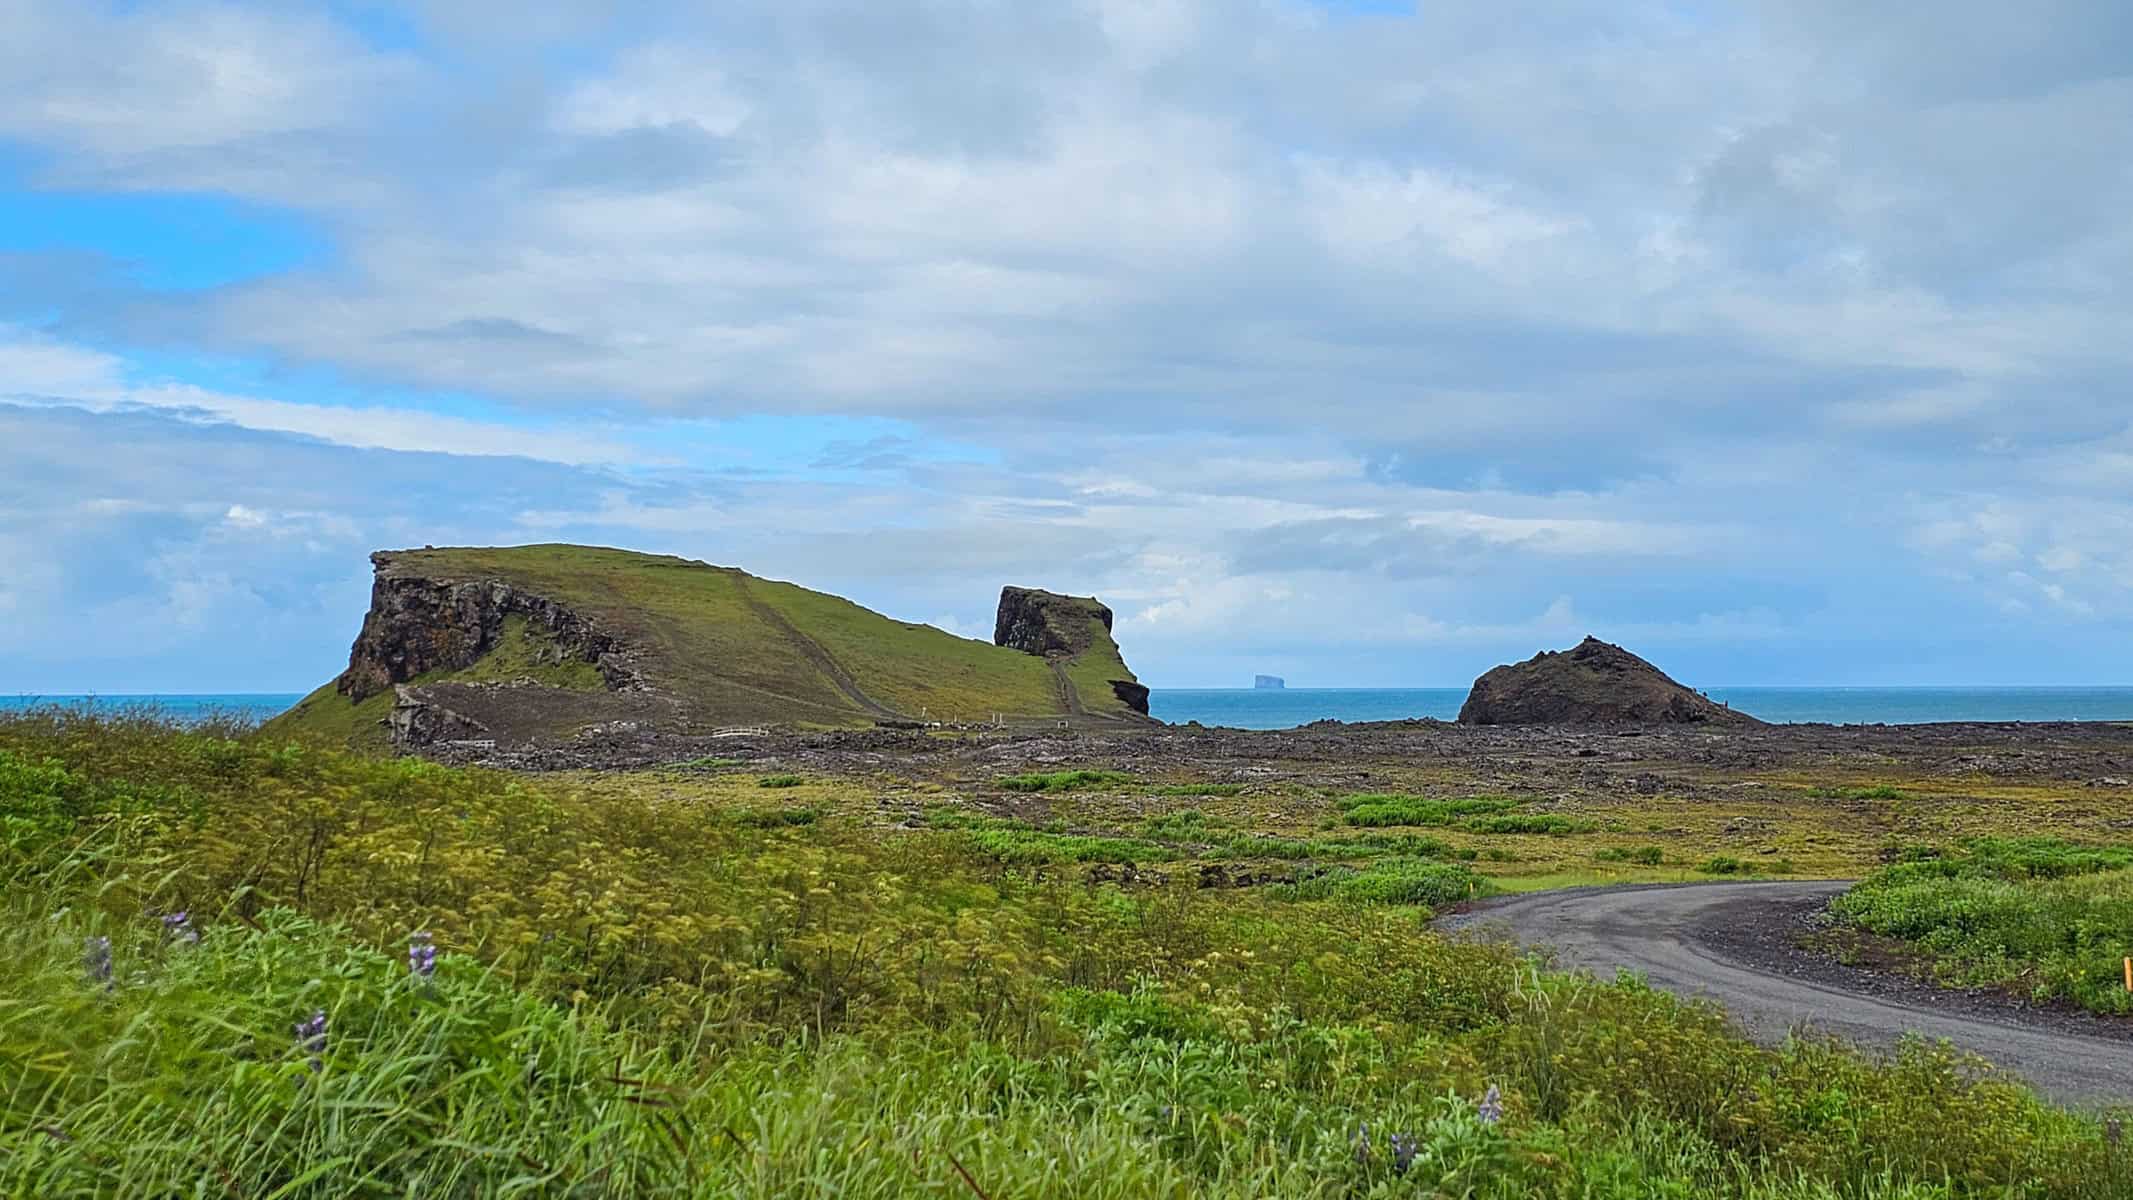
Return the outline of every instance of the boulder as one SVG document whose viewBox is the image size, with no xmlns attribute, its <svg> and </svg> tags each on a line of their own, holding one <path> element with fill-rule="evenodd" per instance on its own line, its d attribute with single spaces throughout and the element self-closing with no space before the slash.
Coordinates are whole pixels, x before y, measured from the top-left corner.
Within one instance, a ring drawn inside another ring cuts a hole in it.
<svg viewBox="0 0 2133 1200">
<path fill-rule="evenodd" d="M 1650 663 L 1623 648 L 1589 636 L 1572 650 L 1542 653 L 1522 663 L 1498 666 L 1477 679 L 1457 718 L 1468 725 L 1594 725 L 1693 724 L 1734 727 L 1760 725 L 1760 721 L 1679 684 Z"/>
</svg>

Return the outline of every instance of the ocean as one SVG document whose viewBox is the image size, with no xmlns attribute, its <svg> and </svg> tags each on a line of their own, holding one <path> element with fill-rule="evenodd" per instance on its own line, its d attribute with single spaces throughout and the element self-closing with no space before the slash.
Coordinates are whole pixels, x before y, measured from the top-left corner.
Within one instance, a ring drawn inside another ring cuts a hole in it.
<svg viewBox="0 0 2133 1200">
<path fill-rule="evenodd" d="M 1779 723 L 1917 723 L 1963 721 L 2133 721 L 2133 687 L 1735 687 L 1707 689 L 1707 695 L 1764 720 Z M 1322 719 L 1356 722 L 1419 718 L 1454 719 L 1466 694 L 1465 688 L 1371 689 L 1153 689 L 1150 713 L 1163 721 L 1249 729 L 1284 729 Z M 84 705 L 104 709 L 152 708 L 182 722 L 220 714 L 262 721 L 296 704 L 300 693 L 0 696 L 0 710 L 38 705 Z"/>
<path fill-rule="evenodd" d="M 263 721 L 290 708 L 303 698 L 303 693 L 235 693 L 226 694 L 19 695 L 0 695 L 0 711 L 43 706 L 80 707 L 110 711 L 148 709 L 181 722 L 191 722 L 213 717 L 234 717 L 251 721 Z"/>
</svg>

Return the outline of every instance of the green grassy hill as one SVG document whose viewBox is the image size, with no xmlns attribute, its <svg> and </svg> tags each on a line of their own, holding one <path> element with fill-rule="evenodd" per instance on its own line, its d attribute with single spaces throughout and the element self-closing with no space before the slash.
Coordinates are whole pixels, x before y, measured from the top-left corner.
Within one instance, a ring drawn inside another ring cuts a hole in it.
<svg viewBox="0 0 2133 1200">
<path fill-rule="evenodd" d="M 372 608 L 345 675 L 315 692 L 273 724 L 278 732 L 318 734 L 337 741 L 383 743 L 395 683 L 411 684 L 422 699 L 482 726 L 466 733 L 518 742 L 566 737 L 591 724 L 624 721 L 684 731 L 740 724 L 853 727 L 891 720 L 1141 719 L 1108 683 L 1132 678 L 1107 630 L 1063 664 L 885 616 L 835 596 L 701 562 L 602 548 L 537 544 L 525 547 L 428 549 L 380 554 Z"/>
</svg>

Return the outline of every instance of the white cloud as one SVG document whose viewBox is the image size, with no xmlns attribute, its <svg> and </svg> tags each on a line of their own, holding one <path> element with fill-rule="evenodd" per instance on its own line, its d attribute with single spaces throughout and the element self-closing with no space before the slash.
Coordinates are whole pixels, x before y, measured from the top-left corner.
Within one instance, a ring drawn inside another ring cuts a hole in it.
<svg viewBox="0 0 2133 1200">
<path fill-rule="evenodd" d="M 615 539 L 774 570 L 978 629 L 1001 576 L 1106 594 L 1158 665 L 1227 673 L 1234 647 L 1462 644 L 1479 656 L 1591 625 L 1694 647 L 1806 627 L 1864 631 L 1826 656 L 1904 652 L 1936 620 L 2009 646 L 2044 634 L 2004 612 L 2100 630 L 2133 610 L 2133 430 L 2128 427 L 2133 91 L 2109 53 L 2123 6 L 2056 0 L 2035 20 L 1967 0 L 1922 26 L 1914 14 L 1816 2 L 1704 14 L 1665 3 L 1555 5 L 1506 25 L 1499 5 L 1460 0 L 1371 16 L 1284 0 L 1008 5 L 741 1 L 711 6 L 419 4 L 413 49 L 380 49 L 330 15 L 261 4 L 0 4 L 11 97 L 0 122 L 47 186 L 221 195 L 301 220 L 329 245 L 314 262 L 203 292 L 152 293 L 66 266 L 10 314 L 55 333 L 0 332 L 0 398 L 53 427 L 154 431 L 165 443 L 216 445 L 231 487 L 192 487 L 150 452 L 50 481 L 54 520 L 230 549 L 247 537 L 291 554 L 428 532 L 443 497 L 480 508 L 465 536 Z M 979 460 L 742 475 L 713 431 L 675 424 L 749 413 L 898 420 L 917 442 L 949 437 Z M 376 404 L 162 377 L 110 348 L 138 343 L 328 371 Z M 412 509 L 379 523 L 335 480 L 246 481 L 299 436 L 410 488 Z M 265 591 L 220 559 L 177 569 L 197 612 Z"/>
</svg>

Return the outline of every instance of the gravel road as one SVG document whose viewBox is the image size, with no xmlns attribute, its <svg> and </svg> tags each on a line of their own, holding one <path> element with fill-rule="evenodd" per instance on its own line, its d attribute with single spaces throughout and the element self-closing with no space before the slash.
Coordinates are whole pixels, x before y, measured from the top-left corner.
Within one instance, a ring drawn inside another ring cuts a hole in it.
<svg viewBox="0 0 2133 1200">
<path fill-rule="evenodd" d="M 1793 949 L 1791 936 L 1801 919 L 1848 885 L 1842 882 L 1763 882 L 1569 889 L 1492 899 L 1438 919 L 1440 929 L 1504 934 L 1524 945 L 1552 947 L 1560 964 L 1609 976 L 1622 967 L 1642 973 L 1655 987 L 1720 1001 L 1753 1038 L 1774 1043 L 1796 1027 L 1877 1047 L 1892 1046 L 1906 1031 L 1945 1040 L 1986 1058 L 2056 1100 L 2083 1106 L 2133 1102 L 2133 1023 L 2026 1008 L 1999 998 L 1922 988 L 1843 967 Z"/>
</svg>

